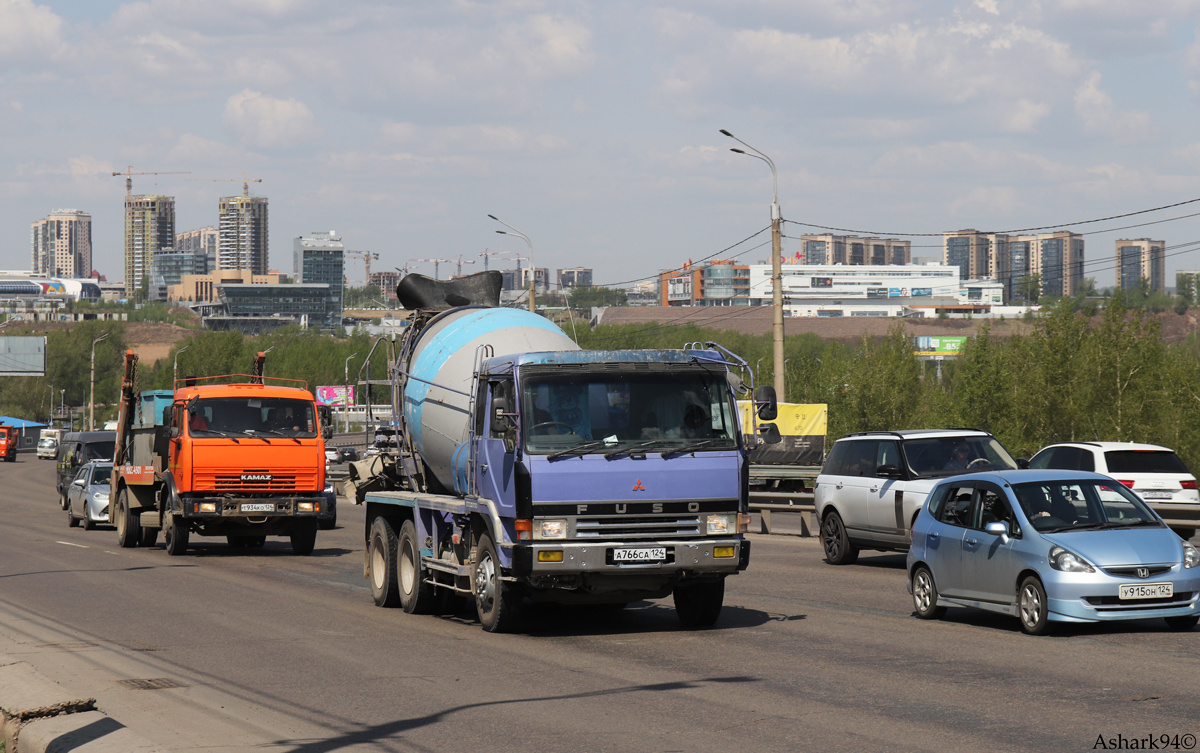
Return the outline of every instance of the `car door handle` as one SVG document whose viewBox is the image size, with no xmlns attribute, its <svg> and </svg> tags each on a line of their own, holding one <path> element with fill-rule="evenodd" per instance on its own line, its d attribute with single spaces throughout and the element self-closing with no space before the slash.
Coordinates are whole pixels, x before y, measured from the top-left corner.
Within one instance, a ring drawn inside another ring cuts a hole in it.
<svg viewBox="0 0 1200 753">
<path fill-rule="evenodd" d="M 842 489 L 843 488 L 843 484 L 840 482 L 836 484 L 836 488 L 838 489 Z"/>
<path fill-rule="evenodd" d="M 971 538 L 967 538 L 966 540 L 965 538 L 965 543 L 969 546 L 974 546 L 978 544 L 979 542 L 978 540 Z"/>
<path fill-rule="evenodd" d="M 929 540 L 934 541 L 938 540 L 939 536 L 939 534 L 935 532 L 932 532 L 927 534 Z"/>
<path fill-rule="evenodd" d="M 874 493 L 878 491 L 879 487 L 876 485 L 877 486 L 872 486 L 870 489 L 871 492 Z"/>
</svg>

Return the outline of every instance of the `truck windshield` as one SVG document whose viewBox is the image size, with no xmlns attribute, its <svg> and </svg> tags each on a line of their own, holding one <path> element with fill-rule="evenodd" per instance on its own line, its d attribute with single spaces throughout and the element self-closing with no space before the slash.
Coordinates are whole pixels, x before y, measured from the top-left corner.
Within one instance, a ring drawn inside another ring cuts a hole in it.
<svg viewBox="0 0 1200 753">
<path fill-rule="evenodd" d="M 190 409 L 188 420 L 190 436 L 197 437 L 245 436 L 279 436 L 299 438 L 312 438 L 316 436 L 316 427 L 314 406 L 312 402 L 298 399 L 262 397 L 226 397 L 201 399 Z"/>
<path fill-rule="evenodd" d="M 621 451 L 702 451 L 725 450 L 738 447 L 738 429 L 724 373 L 691 368 L 687 372 L 621 373 L 590 373 L 583 371 L 553 374 L 536 374 L 523 379 L 521 413 L 525 446 L 527 452 L 553 454 L 577 448 L 579 453 L 607 453 Z"/>
</svg>

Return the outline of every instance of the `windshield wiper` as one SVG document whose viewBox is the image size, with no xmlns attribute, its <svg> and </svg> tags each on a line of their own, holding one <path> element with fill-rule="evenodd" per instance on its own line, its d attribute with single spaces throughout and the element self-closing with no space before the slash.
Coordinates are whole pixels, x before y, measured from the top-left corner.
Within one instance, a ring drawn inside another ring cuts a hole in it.
<svg viewBox="0 0 1200 753">
<path fill-rule="evenodd" d="M 1160 524 L 1158 520 L 1135 519 L 1131 519 L 1126 521 L 1110 521 L 1106 524 L 1105 528 L 1121 528 L 1141 526 L 1153 526 L 1158 527 Z"/>
<path fill-rule="evenodd" d="M 713 438 L 699 441 L 686 446 L 669 450 L 662 453 L 662 458 L 667 459 L 670 457 L 692 453 L 697 450 L 706 448 L 718 443 L 728 443 L 732 441 L 728 436 L 722 438 Z"/>
<path fill-rule="evenodd" d="M 551 461 L 564 456 L 573 455 L 577 455 L 581 456 L 591 450 L 610 443 L 604 439 L 584 441 L 572 447 L 547 455 L 547 460 Z"/>
<path fill-rule="evenodd" d="M 605 459 L 611 459 L 630 454 L 661 443 L 665 441 L 674 441 L 672 440 L 665 440 L 660 438 L 646 441 L 624 448 L 620 448 L 604 454 Z"/>
</svg>

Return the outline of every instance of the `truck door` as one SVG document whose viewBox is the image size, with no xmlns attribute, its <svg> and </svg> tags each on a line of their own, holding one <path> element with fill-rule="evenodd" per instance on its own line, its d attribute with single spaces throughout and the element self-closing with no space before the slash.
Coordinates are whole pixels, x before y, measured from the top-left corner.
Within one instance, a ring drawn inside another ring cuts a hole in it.
<svg viewBox="0 0 1200 753">
<path fill-rule="evenodd" d="M 480 495 L 510 509 L 515 505 L 514 478 L 515 450 L 517 438 L 514 382 L 510 380 L 489 382 L 486 400 L 486 412 L 483 417 L 483 430 L 478 436 L 479 448 L 477 455 L 476 474 L 477 488 Z"/>
</svg>

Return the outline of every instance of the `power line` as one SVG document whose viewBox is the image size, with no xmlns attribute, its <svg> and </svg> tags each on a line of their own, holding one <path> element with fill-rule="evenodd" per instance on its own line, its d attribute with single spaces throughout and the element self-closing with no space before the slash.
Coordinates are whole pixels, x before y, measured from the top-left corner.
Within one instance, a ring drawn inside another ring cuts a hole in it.
<svg viewBox="0 0 1200 753">
<path fill-rule="evenodd" d="M 641 277 L 629 280 L 607 283 L 596 286 L 612 287 L 640 282 L 657 278 L 666 273 L 682 271 L 691 264 L 700 263 L 709 260 L 726 253 L 731 250 L 745 243 L 770 229 L 769 225 L 756 232 L 740 241 L 710 255 L 701 258 L 695 262 L 691 262 L 687 265 L 677 267 L 654 274 Z M 747 249 L 738 253 L 735 257 L 747 252 L 754 249 Z"/>
</svg>

